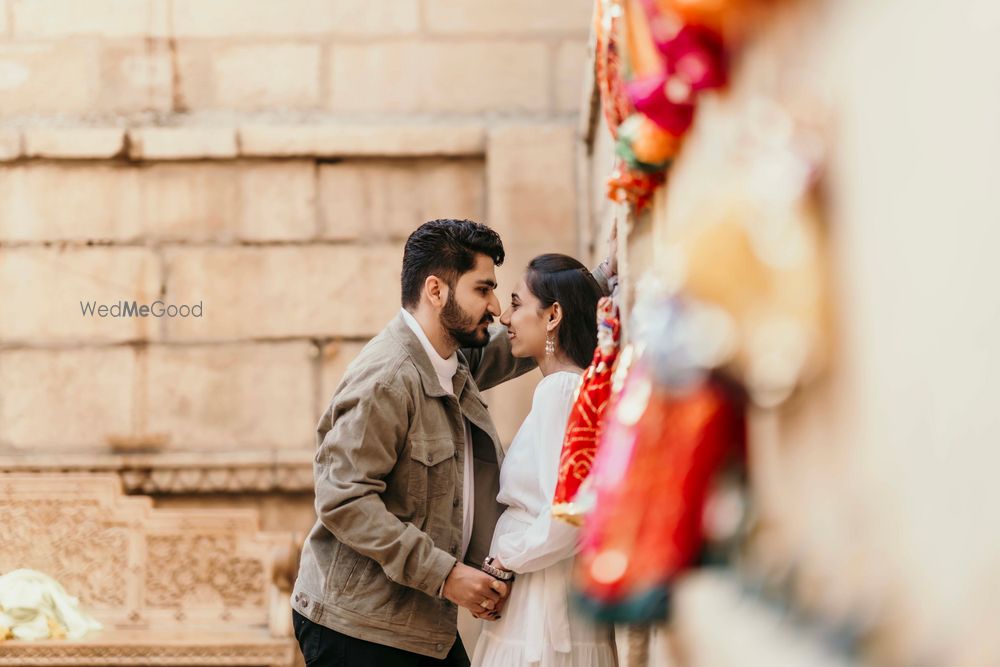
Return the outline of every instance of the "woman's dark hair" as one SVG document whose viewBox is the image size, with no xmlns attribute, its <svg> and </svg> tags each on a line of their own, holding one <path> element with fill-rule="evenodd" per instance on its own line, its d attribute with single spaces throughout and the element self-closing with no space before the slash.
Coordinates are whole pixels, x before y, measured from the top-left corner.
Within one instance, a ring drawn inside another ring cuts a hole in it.
<svg viewBox="0 0 1000 667">
<path fill-rule="evenodd" d="M 598 301 L 603 295 L 601 288 L 588 269 L 576 259 L 562 254 L 543 254 L 533 259 L 527 267 L 526 282 L 528 289 L 541 303 L 543 309 L 558 301 L 563 311 L 563 318 L 558 331 L 558 345 L 579 368 L 586 368 L 592 360 L 597 343 L 596 313 Z"/>
<path fill-rule="evenodd" d="M 402 305 L 408 309 L 418 306 L 423 285 L 429 275 L 437 276 L 453 287 L 461 275 L 471 270 L 475 265 L 475 255 L 482 254 L 488 256 L 497 266 L 502 265 L 505 255 L 503 245 L 498 234 L 485 225 L 468 220 L 438 219 L 421 224 L 407 239 L 404 250 L 401 279 Z"/>
</svg>

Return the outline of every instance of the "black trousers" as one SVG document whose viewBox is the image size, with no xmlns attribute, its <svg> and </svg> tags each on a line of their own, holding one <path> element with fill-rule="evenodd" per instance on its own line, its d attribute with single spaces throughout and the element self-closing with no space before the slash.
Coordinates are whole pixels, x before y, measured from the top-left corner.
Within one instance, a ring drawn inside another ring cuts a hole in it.
<svg viewBox="0 0 1000 667">
<path fill-rule="evenodd" d="M 307 667 L 469 667 L 470 661 L 459 637 L 445 659 L 437 659 L 391 647 L 351 637 L 313 622 L 293 610 L 293 628 Z"/>
</svg>

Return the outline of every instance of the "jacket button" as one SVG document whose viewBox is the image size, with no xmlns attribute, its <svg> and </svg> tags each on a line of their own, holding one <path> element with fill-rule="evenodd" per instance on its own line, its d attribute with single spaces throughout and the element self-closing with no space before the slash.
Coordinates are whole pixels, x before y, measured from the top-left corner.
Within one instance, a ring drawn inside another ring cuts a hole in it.
<svg viewBox="0 0 1000 667">
<path fill-rule="evenodd" d="M 458 546 L 456 545 L 452 545 L 450 549 L 450 551 L 451 555 L 456 556 L 458 551 Z"/>
<path fill-rule="evenodd" d="M 435 647 L 437 651 L 441 651 L 444 650 L 444 646 L 442 643 L 438 643 Z"/>
<path fill-rule="evenodd" d="M 455 497 L 453 500 L 453 507 L 457 507 L 456 508 L 460 505 L 460 501 L 458 497 Z"/>
<path fill-rule="evenodd" d="M 308 601 L 307 599 L 303 597 L 303 598 L 299 600 L 299 606 L 302 608 L 306 608 L 308 605 Z"/>
</svg>

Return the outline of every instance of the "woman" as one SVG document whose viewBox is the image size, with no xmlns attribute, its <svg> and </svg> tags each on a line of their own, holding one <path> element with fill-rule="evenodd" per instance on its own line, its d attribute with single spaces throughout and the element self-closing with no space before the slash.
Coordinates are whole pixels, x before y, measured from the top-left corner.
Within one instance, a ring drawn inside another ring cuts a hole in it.
<svg viewBox="0 0 1000 667">
<path fill-rule="evenodd" d="M 603 667 L 617 664 L 610 629 L 595 626 L 569 608 L 569 593 L 573 554 L 577 551 L 578 529 L 551 518 L 551 504 L 557 480 L 559 460 L 564 433 L 580 378 L 596 347 L 596 307 L 602 291 L 590 273 L 578 260 L 559 254 L 546 254 L 533 259 L 500 320 L 508 329 L 514 357 L 535 358 L 544 377 L 535 390 L 531 409 L 510 446 L 501 469 L 498 501 L 509 506 L 497 523 L 491 549 L 494 567 L 516 572 L 516 580 L 502 614 L 495 621 L 484 624 L 471 664 L 477 667 Z"/>
</svg>

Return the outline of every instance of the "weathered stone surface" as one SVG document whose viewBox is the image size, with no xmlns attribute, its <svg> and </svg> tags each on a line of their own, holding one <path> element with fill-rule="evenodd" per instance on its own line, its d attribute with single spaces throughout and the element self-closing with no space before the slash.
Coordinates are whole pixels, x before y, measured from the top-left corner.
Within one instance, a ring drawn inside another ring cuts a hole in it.
<svg viewBox="0 0 1000 667">
<path fill-rule="evenodd" d="M 141 200 L 136 170 L 115 166 L 95 165 L 24 164 L 0 169 L 0 241 L 46 241 L 76 239 L 109 240 L 132 240 L 141 234 L 141 221 L 135 213 Z M 59 191 L 59 197 L 53 197 L 51 193 Z"/>
<path fill-rule="evenodd" d="M 232 126 L 212 127 L 160 127 L 153 126 L 129 129 L 128 134 L 130 142 L 129 153 L 132 158 L 150 160 L 202 159 L 207 158 L 236 158 L 237 152 L 236 131 Z"/>
<path fill-rule="evenodd" d="M 174 79 L 171 50 L 166 40 L 135 40 L 119 41 L 103 42 L 100 57 L 101 79 L 96 111 L 104 113 L 167 112 L 174 110 Z"/>
<path fill-rule="evenodd" d="M 236 238 L 251 240 L 296 240 L 311 237 L 315 229 L 315 179 L 313 163 L 303 162 L 249 163 L 219 162 L 153 164 L 142 173 L 142 218 L 146 237 L 152 238 L 184 240 L 232 240 Z"/>
<path fill-rule="evenodd" d="M 340 240 L 364 239 L 369 240 L 403 240 L 418 226 L 428 220 L 439 218 L 466 218 L 482 221 L 485 215 L 485 191 L 483 163 L 477 160 L 356 160 L 321 166 L 320 171 L 320 193 L 322 234 L 324 238 Z"/>
<path fill-rule="evenodd" d="M 240 191 L 237 169 L 232 163 L 201 162 L 192 164 L 174 163 L 155 163 L 137 170 L 140 199 L 138 213 L 144 237 L 159 240 L 231 240 L 235 234 L 235 225 L 240 209 Z"/>
<path fill-rule="evenodd" d="M 338 36 L 365 37 L 413 34 L 420 30 L 420 10 L 418 0 L 339 0 L 328 4 L 331 15 L 331 32 Z"/>
<path fill-rule="evenodd" d="M 315 232 L 315 168 L 310 161 L 257 162 L 226 162 L 160 162 L 143 166 L 76 164 L 23 164 L 0 171 L 0 240 L 29 241 L 75 240 L 128 242 L 143 239 L 166 241 L 233 240 L 297 240 L 311 237 Z"/>
<path fill-rule="evenodd" d="M 394 124 L 390 123 L 333 123 L 295 125 L 249 124 L 239 128 L 239 142 L 242 155 L 256 157 L 311 156 L 327 157 L 368 156 L 402 157 L 417 156 L 462 156 L 483 154 L 486 144 L 486 131 L 482 124 L 465 122 L 441 124 L 421 123 Z"/>
<path fill-rule="evenodd" d="M 233 44 L 221 42 L 198 42 L 181 45 L 179 53 L 179 66 L 180 76 L 179 93 L 184 105 L 190 109 L 314 109 L 319 102 L 320 45 L 301 43 Z"/>
<path fill-rule="evenodd" d="M 24 152 L 27 157 L 71 158 L 90 158 L 97 159 L 113 157 L 121 152 L 124 145 L 124 129 L 117 127 L 31 127 L 23 129 L 24 143 Z"/>
<path fill-rule="evenodd" d="M 0 131 L 0 161 L 9 161 L 17 159 L 22 155 L 23 147 L 22 132 L 15 128 L 2 128 Z"/>
<path fill-rule="evenodd" d="M 240 239 L 258 241 L 304 240 L 315 238 L 317 230 L 317 170 L 314 162 L 302 160 L 291 161 L 246 163 L 239 171 L 240 205 L 237 233 Z"/>
<path fill-rule="evenodd" d="M 450 34 L 533 34 L 568 33 L 585 36 L 591 20 L 592 3 L 579 0 L 546 0 L 543 5 L 533 0 L 478 0 L 473 3 L 462 3 L 458 5 L 452 0 L 427 0 L 425 4 L 425 17 L 428 31 Z"/>
<path fill-rule="evenodd" d="M 259 514 L 261 530 L 287 533 L 291 531 L 303 537 L 317 520 L 310 484 L 310 492 L 293 494 L 289 493 L 235 495 L 224 498 L 213 499 L 212 508 L 253 509 Z M 188 495 L 159 495 L 154 498 L 154 503 L 157 508 L 168 509 L 172 511 L 189 509 L 196 510 L 205 508 L 206 500 L 203 494 L 192 494 Z M 302 464 L 308 469 L 311 478 L 311 466 L 308 460 Z M 312 447 L 306 457 L 311 459 Z"/>
<path fill-rule="evenodd" d="M 0 42 L 0 114 L 7 115 L 30 113 L 76 113 L 93 112 L 97 106 L 101 88 L 100 46 L 94 41 L 66 42 Z"/>
<path fill-rule="evenodd" d="M 220 37 L 243 36 L 272 37 L 284 36 L 293 37 L 332 34 L 356 36 L 394 35 L 417 32 L 419 25 L 419 10 L 417 0 L 339 0 L 332 2 L 325 0 L 266 0 L 249 3 L 238 0 L 175 0 L 173 7 L 174 30 L 177 37 Z"/>
<path fill-rule="evenodd" d="M 172 78 L 169 48 L 164 40 L 115 39 L 109 40 L 88 37 L 45 41 L 0 41 L 0 111 L 1 115 L 50 114 L 86 116 L 170 110 L 172 99 Z"/>
<path fill-rule="evenodd" d="M 244 449 L 308 448 L 312 443 L 316 416 L 314 412 L 314 379 L 315 347 L 307 342 L 179 346 L 154 345 L 146 350 L 139 379 L 144 385 L 138 391 L 145 401 L 138 407 L 147 432 L 165 435 L 168 448 L 200 451 Z"/>
<path fill-rule="evenodd" d="M 20 451 L 46 450 L 50 451 L 105 448 L 110 438 L 131 434 L 134 426 L 135 394 L 134 390 L 135 354 L 130 347 L 60 350 L 0 350 L 0 443 Z"/>
<path fill-rule="evenodd" d="M 586 71 L 589 62 L 587 41 L 582 40 L 571 40 L 560 43 L 557 49 L 556 56 L 554 84 L 556 111 L 579 112 L 585 96 L 583 88 Z"/>
<path fill-rule="evenodd" d="M 12 2 L 11 12 L 13 20 L 14 35 L 18 38 L 61 38 L 85 35 L 104 37 L 141 37 L 162 38 L 168 36 L 167 3 L 162 0 L 88 0 L 85 4 L 75 0 L 30 0 L 25 2 Z"/>
<path fill-rule="evenodd" d="M 168 297 L 175 302 L 204 301 L 204 317 L 199 319 L 178 319 L 167 322 L 168 337 L 173 340 L 210 340 L 280 338 L 303 336 L 328 337 L 360 337 L 373 335 L 385 325 L 399 308 L 399 282 L 401 250 L 398 246 L 279 246 L 275 247 L 180 248 L 167 251 Z"/>
<path fill-rule="evenodd" d="M 100 317 L 95 306 L 94 315 L 85 315 L 80 302 L 112 305 L 122 301 L 136 301 L 140 304 L 153 302 L 159 294 L 161 280 L 158 259 L 152 251 L 142 248 L 59 248 L 24 247 L 0 249 L 0 341 L 37 344 L 52 341 L 118 341 L 146 339 L 156 335 L 158 320 L 152 317 L 114 317 L 110 310 L 107 317 Z"/>
<path fill-rule="evenodd" d="M 549 108 L 549 53 L 545 43 L 518 41 L 464 41 L 432 42 L 407 41 L 364 45 L 335 45 L 331 51 L 329 109 L 340 112 L 416 112 L 459 113 L 541 111 Z"/>
<path fill-rule="evenodd" d="M 532 400 L 535 388 L 541 379 L 541 373 L 536 370 L 514 380 L 510 381 L 484 392 L 484 397 L 489 407 L 490 414 L 497 428 L 498 433 L 505 448 L 509 446 L 531 408 Z"/>
<path fill-rule="evenodd" d="M 522 245 L 531 244 L 562 243 L 575 237 L 575 183 L 574 162 L 576 137 L 574 129 L 567 124 L 506 125 L 491 129 L 487 154 L 487 171 L 489 214 L 490 224 L 499 230 L 517 233 L 517 242 Z"/>
<path fill-rule="evenodd" d="M 528 261 L 537 254 L 548 252 L 576 253 L 576 206 L 574 160 L 575 131 L 567 124 L 541 123 L 528 125 L 505 125 L 491 130 L 487 156 L 488 222 L 503 238 L 507 255 L 506 263 L 497 271 L 502 293 L 506 293 L 518 282 Z"/>
</svg>

